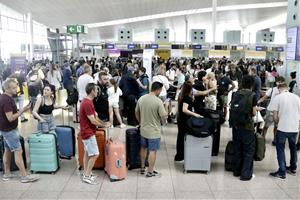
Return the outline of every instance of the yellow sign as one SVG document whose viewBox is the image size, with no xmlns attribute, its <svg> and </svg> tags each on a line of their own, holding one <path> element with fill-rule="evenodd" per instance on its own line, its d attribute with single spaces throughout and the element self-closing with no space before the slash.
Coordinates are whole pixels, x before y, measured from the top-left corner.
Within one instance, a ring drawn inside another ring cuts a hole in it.
<svg viewBox="0 0 300 200">
<path fill-rule="evenodd" d="M 266 52 L 264 51 L 245 51 L 245 58 L 250 58 L 265 59 L 266 57 Z"/>
<path fill-rule="evenodd" d="M 209 50 L 209 57 L 213 57 L 218 58 L 225 56 L 226 57 L 230 57 L 230 51 L 228 50 Z"/>
<path fill-rule="evenodd" d="M 187 49 L 183 50 L 182 51 L 182 57 L 193 57 L 193 50 Z"/>
<path fill-rule="evenodd" d="M 156 49 L 155 51 L 155 55 L 157 55 L 162 59 L 166 60 L 170 58 L 170 50 L 166 49 Z"/>
</svg>

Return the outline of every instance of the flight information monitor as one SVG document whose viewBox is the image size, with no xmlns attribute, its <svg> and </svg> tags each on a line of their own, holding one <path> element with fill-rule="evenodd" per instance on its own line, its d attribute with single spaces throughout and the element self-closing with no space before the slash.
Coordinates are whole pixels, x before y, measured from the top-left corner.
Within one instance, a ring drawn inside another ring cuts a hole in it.
<svg viewBox="0 0 300 200">
<path fill-rule="evenodd" d="M 286 55 L 286 59 L 289 60 L 295 60 L 296 56 L 296 47 L 297 41 L 298 27 L 292 27 L 287 30 L 287 42 Z"/>
</svg>

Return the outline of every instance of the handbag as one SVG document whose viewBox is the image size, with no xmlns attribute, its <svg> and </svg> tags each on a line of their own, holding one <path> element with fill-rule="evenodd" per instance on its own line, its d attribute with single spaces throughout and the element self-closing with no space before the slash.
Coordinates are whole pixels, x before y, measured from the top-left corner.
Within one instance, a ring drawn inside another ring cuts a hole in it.
<svg viewBox="0 0 300 200">
<path fill-rule="evenodd" d="M 256 145 L 254 159 L 256 161 L 262 161 L 264 159 L 265 155 L 266 148 L 265 139 L 261 134 L 257 133 L 255 133 L 256 141 Z"/>
</svg>

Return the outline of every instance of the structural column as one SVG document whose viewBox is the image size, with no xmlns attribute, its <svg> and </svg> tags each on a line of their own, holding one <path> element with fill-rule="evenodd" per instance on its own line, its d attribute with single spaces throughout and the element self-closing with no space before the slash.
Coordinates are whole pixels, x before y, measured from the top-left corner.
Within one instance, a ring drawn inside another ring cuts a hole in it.
<svg viewBox="0 0 300 200">
<path fill-rule="evenodd" d="M 32 15 L 33 14 L 29 13 L 27 15 L 27 28 L 28 40 L 28 44 L 29 48 L 27 47 L 28 60 L 31 61 L 33 58 L 33 20 Z"/>
<path fill-rule="evenodd" d="M 185 35 L 186 33 L 185 37 L 186 35 L 185 40 L 185 44 L 189 43 L 188 42 L 188 20 L 186 15 L 185 18 Z"/>
<path fill-rule="evenodd" d="M 213 39 L 212 41 L 213 45 L 215 44 L 216 40 L 216 28 L 217 12 L 217 0 L 212 0 L 212 33 Z"/>
</svg>

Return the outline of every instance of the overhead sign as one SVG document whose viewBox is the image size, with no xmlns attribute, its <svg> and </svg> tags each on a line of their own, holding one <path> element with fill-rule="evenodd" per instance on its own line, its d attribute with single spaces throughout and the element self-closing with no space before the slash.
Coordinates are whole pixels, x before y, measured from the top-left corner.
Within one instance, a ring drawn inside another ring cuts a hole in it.
<svg viewBox="0 0 300 200">
<path fill-rule="evenodd" d="M 159 45 L 157 44 L 151 44 L 151 49 L 158 49 Z"/>
<path fill-rule="evenodd" d="M 113 44 L 106 44 L 106 48 L 109 49 L 114 49 L 115 47 L 115 45 Z"/>
<path fill-rule="evenodd" d="M 136 48 L 136 44 L 128 44 L 127 48 L 128 46 L 128 49 L 135 49 Z"/>
<path fill-rule="evenodd" d="M 67 25 L 67 33 L 73 34 L 77 34 L 77 33 L 79 34 L 86 33 L 86 27 L 83 25 Z"/>
<path fill-rule="evenodd" d="M 198 44 L 197 45 L 193 45 L 193 49 L 202 49 L 202 45 Z"/>
</svg>

